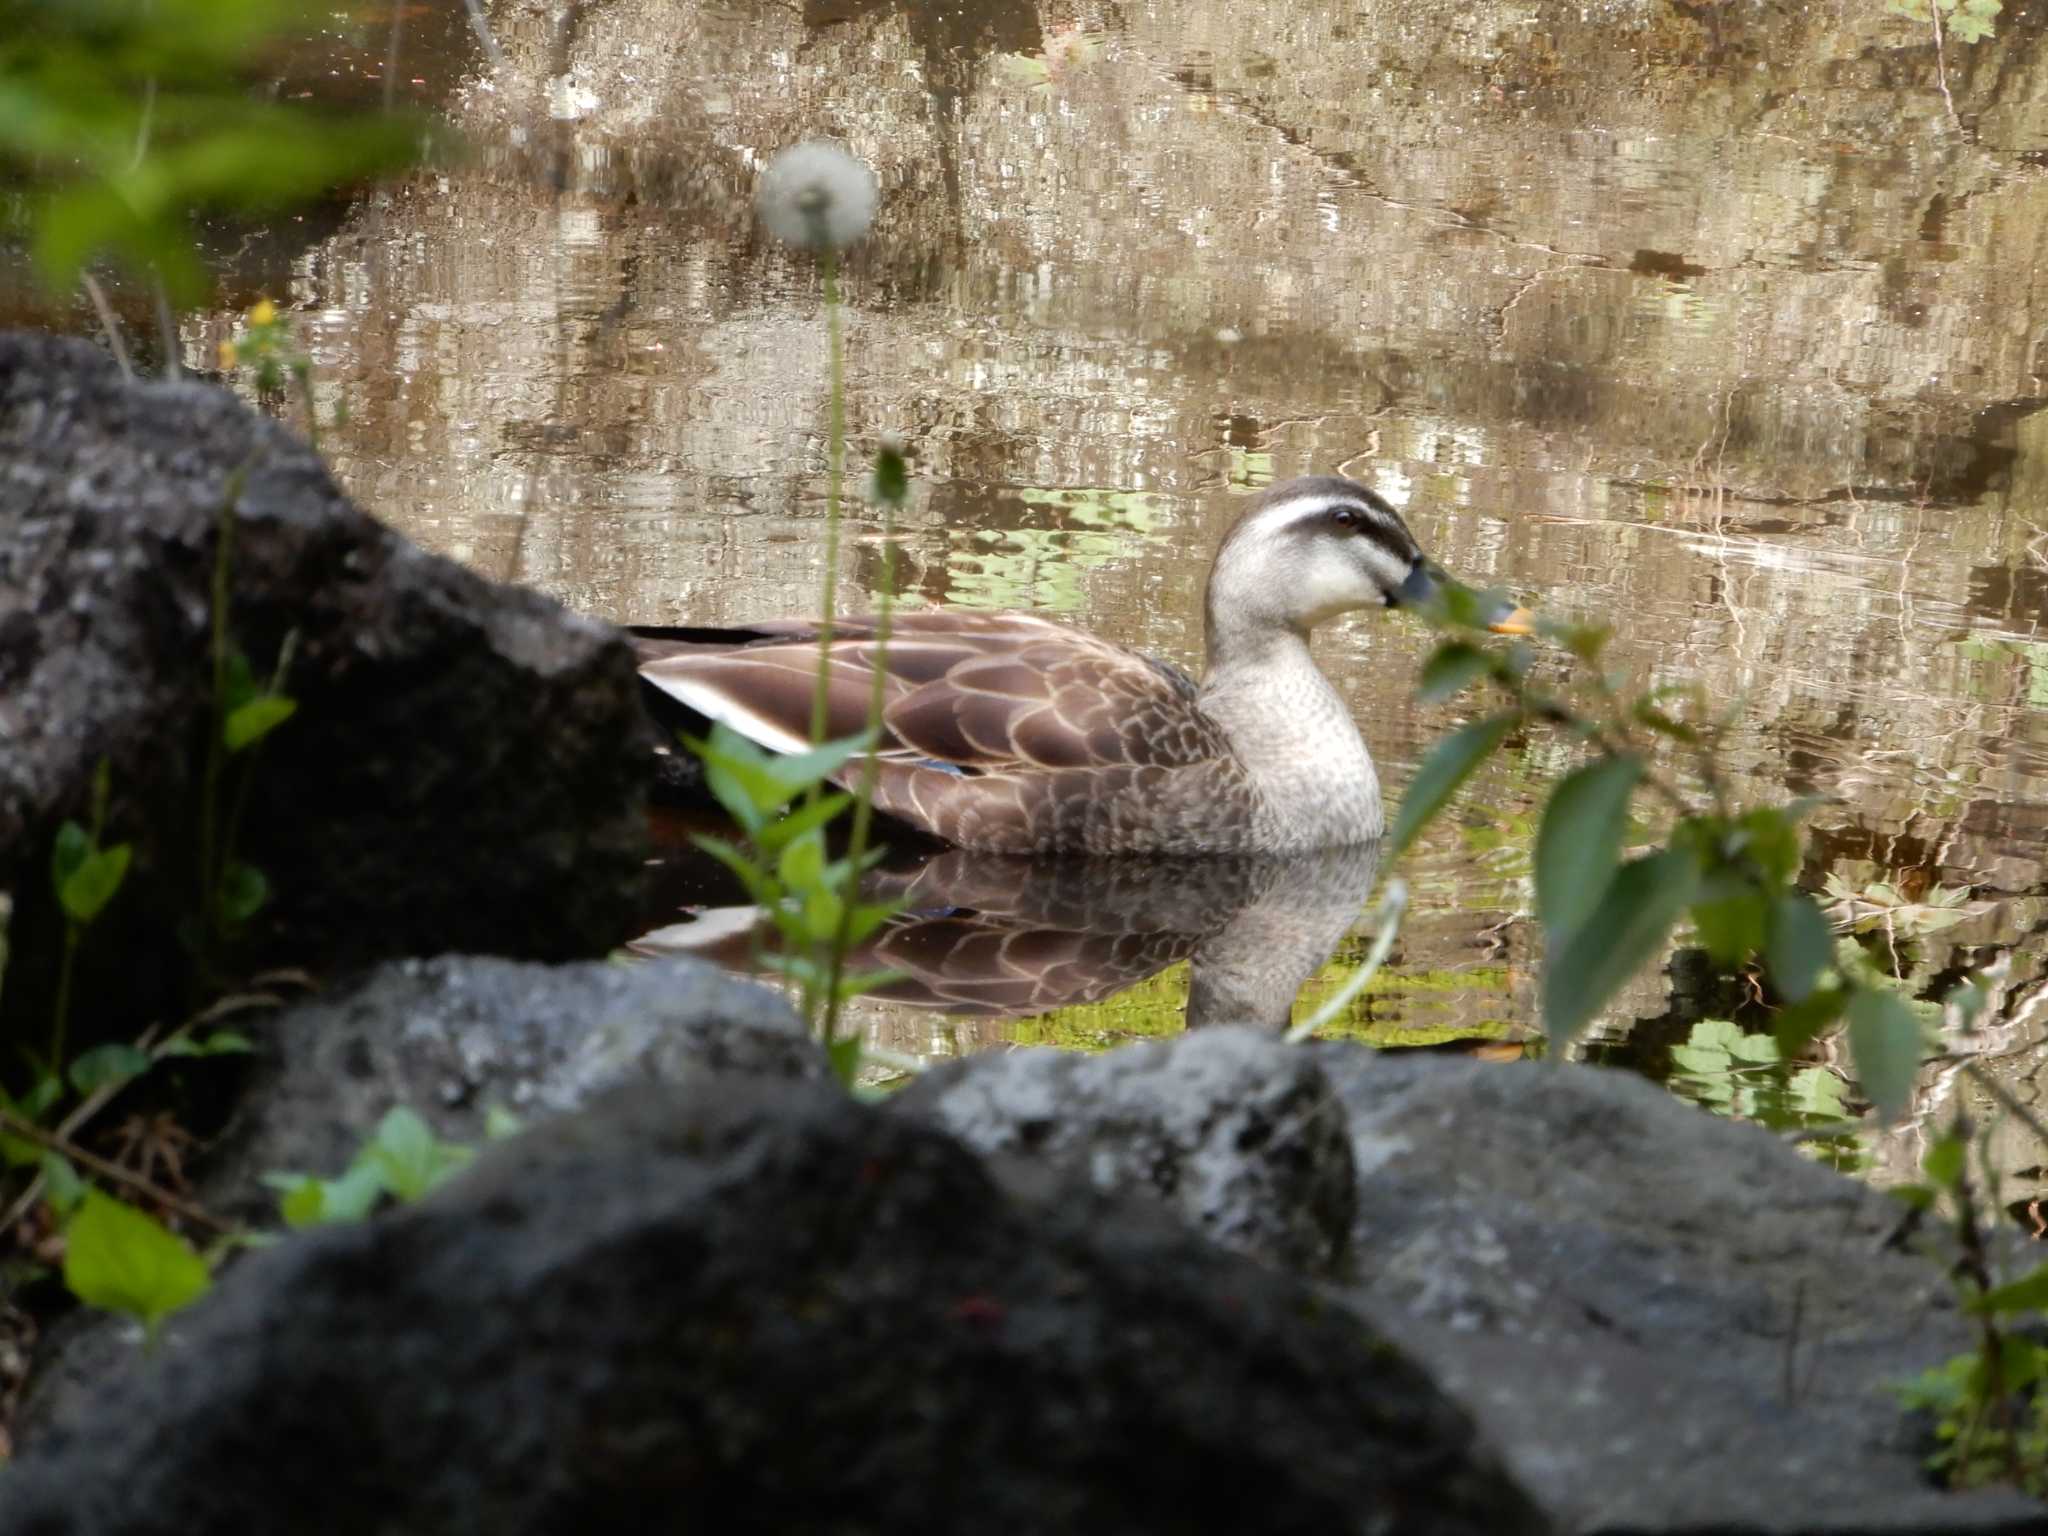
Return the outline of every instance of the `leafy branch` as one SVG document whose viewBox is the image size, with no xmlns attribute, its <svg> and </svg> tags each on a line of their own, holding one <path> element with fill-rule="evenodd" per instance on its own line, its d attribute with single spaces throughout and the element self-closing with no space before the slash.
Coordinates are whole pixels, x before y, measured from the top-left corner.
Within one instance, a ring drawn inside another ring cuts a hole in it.
<svg viewBox="0 0 2048 1536">
<path fill-rule="evenodd" d="M 1885 1120 L 1905 1112 L 1923 1051 L 1921 1023 L 1898 991 L 1837 960 L 1831 926 L 1819 905 L 1796 885 L 1802 859 L 1800 824 L 1814 802 L 1738 806 L 1720 764 L 1730 716 L 1712 714 L 1703 690 L 1689 683 L 1637 689 L 1602 665 L 1610 631 L 1598 626 L 1540 622 L 1536 632 L 1564 654 L 1562 684 L 1539 683 L 1533 676 L 1538 652 L 1524 640 L 1505 645 L 1482 638 L 1495 602 L 1453 585 L 1431 618 L 1447 636 L 1423 666 L 1419 696 L 1445 701 L 1482 682 L 1505 696 L 1505 707 L 1454 731 L 1428 752 L 1401 804 L 1390 839 L 1395 857 L 1408 848 L 1484 761 L 1514 735 L 1538 724 L 1557 727 L 1587 750 L 1587 759 L 1555 785 L 1543 806 L 1534 853 L 1536 910 L 1547 950 L 1541 1001 L 1545 1032 L 1558 1049 L 1576 1039 L 1625 983 L 1658 955 L 1681 919 L 1689 919 L 1701 945 L 1725 969 L 1759 966 L 1784 1004 L 1773 1022 L 1777 1045 L 1788 1058 L 1843 1019 L 1862 1088 Z M 1647 798 L 1666 814 L 1661 842 L 1639 834 L 1637 815 Z M 1675 748 L 1683 771 L 1668 773 L 1658 755 Z"/>
</svg>

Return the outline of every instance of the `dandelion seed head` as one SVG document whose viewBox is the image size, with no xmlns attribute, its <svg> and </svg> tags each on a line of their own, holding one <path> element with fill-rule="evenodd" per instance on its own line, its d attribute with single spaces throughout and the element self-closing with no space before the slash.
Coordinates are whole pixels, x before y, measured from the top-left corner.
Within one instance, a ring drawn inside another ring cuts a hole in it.
<svg viewBox="0 0 2048 1536">
<path fill-rule="evenodd" d="M 812 139 L 784 149 L 771 158 L 758 180 L 755 201 L 758 215 L 771 234 L 790 245 L 811 251 L 840 250 L 858 240 L 869 229 L 878 201 L 878 180 L 863 162 L 836 144 Z"/>
</svg>

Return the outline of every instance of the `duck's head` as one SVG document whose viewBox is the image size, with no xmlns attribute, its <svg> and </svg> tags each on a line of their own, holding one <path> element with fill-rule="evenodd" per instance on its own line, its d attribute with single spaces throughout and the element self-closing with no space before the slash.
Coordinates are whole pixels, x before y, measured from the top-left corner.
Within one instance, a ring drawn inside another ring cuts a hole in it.
<svg viewBox="0 0 2048 1536">
<path fill-rule="evenodd" d="M 1340 614 L 1356 609 L 1424 604 L 1436 597 L 1445 575 L 1427 558 L 1398 512 L 1369 487 L 1339 476 L 1297 478 L 1267 489 L 1246 507 L 1220 546 L 1208 582 L 1206 609 L 1211 640 L 1236 633 L 1287 631 L 1299 635 Z M 1510 633 L 1526 632 L 1526 614 L 1503 603 L 1492 627 Z"/>
</svg>

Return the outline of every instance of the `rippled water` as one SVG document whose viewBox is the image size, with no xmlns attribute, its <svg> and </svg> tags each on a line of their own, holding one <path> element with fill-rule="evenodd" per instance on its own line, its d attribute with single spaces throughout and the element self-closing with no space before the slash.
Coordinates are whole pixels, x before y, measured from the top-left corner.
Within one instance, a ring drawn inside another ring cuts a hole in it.
<svg viewBox="0 0 2048 1536">
<path fill-rule="evenodd" d="M 810 133 L 840 134 L 881 172 L 883 217 L 848 271 L 849 419 L 857 462 L 885 430 L 911 442 L 917 477 L 897 556 L 909 602 L 1049 611 L 1187 665 L 1200 660 L 1199 593 L 1210 550 L 1246 493 L 1281 476 L 1341 469 L 1382 489 L 1451 570 L 1618 629 L 1614 659 L 1638 678 L 1696 678 L 1744 710 L 1730 744 L 1744 794 L 1821 793 L 1806 880 L 1964 890 L 1970 914 L 1903 956 L 1923 989 L 2002 961 L 1992 1023 L 1951 1050 L 1980 1057 L 2026 1103 L 2038 1096 L 2048 831 L 2048 427 L 2042 426 L 2048 72 L 2031 12 L 2009 11 L 1993 41 L 1949 50 L 1950 115 L 1925 36 L 1874 1 L 1802 9 L 1271 4 L 898 4 L 887 0 L 621 1 L 602 7 L 488 7 L 505 66 L 491 69 L 454 4 L 408 8 L 398 64 L 401 94 L 448 112 L 474 145 L 466 162 L 223 248 L 220 307 L 182 321 L 184 358 L 200 367 L 258 292 L 287 297 L 318 365 L 330 457 L 352 494 L 424 544 L 619 621 L 714 624 L 809 608 L 820 582 L 825 356 L 817 275 L 755 233 L 746 204 L 757 158 Z M 1529 814 L 1567 749 L 1537 734 L 1502 756 L 1407 865 L 1415 901 L 1390 964 L 1345 1026 L 1386 1043 L 1480 1042 L 1505 1055 L 1536 1036 Z M 1818 1124 L 1856 1105 L 1832 1061 L 1799 1078 L 1696 1022 L 1739 1007 L 1683 956 L 1618 999 L 1591 1046 L 1740 1112 Z M 878 1040 L 922 1053 L 1046 1038 L 1082 1044 L 1178 1027 L 1186 967 L 1171 955 L 1132 991 L 1019 1022 L 879 1003 L 865 1017 Z M 1333 627 L 1319 653 L 1354 703 L 1391 789 L 1459 713 L 1409 696 L 1426 637 L 1401 618 L 1367 614 Z M 340 25 L 292 86 L 366 96 L 382 90 L 390 11 Z M 879 529 L 861 521 L 846 549 L 841 588 L 864 600 L 880 578 Z M 90 321 L 0 276 L 0 314 L 88 329 Z M 2007 1159 L 2026 1198 L 2048 1158 L 2015 1135 Z M 1906 1168 L 1920 1132 L 1911 1125 L 1877 1147 L 1884 1168 Z M 1922 1111 L 1939 1110 L 1958 1080 L 1928 1068 Z M 1308 989 L 1326 993 L 1360 944 Z"/>
</svg>

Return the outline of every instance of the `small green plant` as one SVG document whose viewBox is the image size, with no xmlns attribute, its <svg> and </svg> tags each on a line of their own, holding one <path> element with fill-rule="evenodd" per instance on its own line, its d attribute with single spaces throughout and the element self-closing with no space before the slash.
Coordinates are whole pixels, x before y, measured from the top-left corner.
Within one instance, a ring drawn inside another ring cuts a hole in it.
<svg viewBox="0 0 2048 1536">
<path fill-rule="evenodd" d="M 1601 665 L 1609 631 L 1596 626 L 1545 622 L 1536 627 L 1562 659 L 1562 680 L 1552 683 L 1526 640 L 1502 644 L 1481 639 L 1498 603 L 1452 583 L 1432 618 L 1447 635 L 1422 668 L 1419 695 L 1444 701 L 1483 681 L 1505 695 L 1505 707 L 1461 727 L 1434 746 L 1416 771 L 1389 838 L 1397 857 L 1449 803 L 1460 786 L 1510 737 L 1537 724 L 1556 726 L 1587 749 L 1587 760 L 1551 788 L 1541 813 L 1533 855 L 1535 906 L 1547 947 L 1541 998 L 1544 1029 L 1556 1048 L 1573 1042 L 1625 982 L 1657 956 L 1682 919 L 1719 966 L 1761 969 L 1783 1002 L 1771 1031 L 1783 1057 L 1796 1057 L 1817 1034 L 1844 1020 L 1863 1091 L 1887 1121 L 1905 1112 L 1923 1052 L 1921 1024 L 1903 997 L 1856 967 L 1837 965 L 1834 934 L 1818 903 L 1795 886 L 1802 859 L 1799 826 L 1809 804 L 1737 806 L 1720 771 L 1720 749 L 1729 718 L 1713 716 L 1697 686 L 1665 684 L 1635 691 Z M 1662 807 L 1664 831 L 1660 841 L 1636 831 L 1639 800 Z M 1659 744 L 1682 752 L 1686 777 L 1672 778 L 1659 763 Z M 1653 842 L 1646 852 L 1623 858 L 1637 841 Z"/>
<path fill-rule="evenodd" d="M 365 1219 L 387 1197 L 404 1204 L 419 1200 L 470 1164 L 476 1152 L 469 1145 L 439 1140 L 422 1117 L 408 1106 L 391 1108 L 345 1172 L 333 1180 L 300 1173 L 265 1174 L 265 1182 L 280 1192 L 281 1218 L 292 1228 Z M 488 1130 L 494 1137 L 516 1131 L 517 1120 L 494 1116 Z"/>
<path fill-rule="evenodd" d="M 110 786 L 110 764 L 102 757 L 94 772 L 90 827 L 68 819 L 59 828 L 53 844 L 51 876 L 54 893 L 66 923 L 47 1056 L 41 1068 L 48 1075 L 62 1072 L 77 952 L 85 932 L 117 894 L 127 875 L 133 848 L 125 842 L 103 847 Z"/>
<path fill-rule="evenodd" d="M 1918 1210 L 1947 1215 L 1953 1239 L 1947 1257 L 1962 1308 L 1976 1326 L 1977 1346 L 1897 1388 L 1902 1406 L 1928 1414 L 1936 1443 L 1928 1467 L 1953 1488 L 2010 1483 L 2038 1496 L 2048 1496 L 2048 1393 L 2041 1387 L 2048 1370 L 2048 1344 L 2040 1337 L 2038 1320 L 2031 1332 L 2012 1325 L 2048 1310 L 2048 1264 L 2001 1284 L 1992 1236 L 1998 1203 L 1996 1166 L 1984 1142 L 1973 1139 L 1970 1118 L 1959 1113 L 1950 1130 L 1930 1145 L 1921 1165 L 1925 1181 L 1894 1191 Z"/>
<path fill-rule="evenodd" d="M 299 346 L 290 321 L 267 297 L 251 307 L 236 338 L 220 344 L 219 361 L 223 375 L 246 369 L 255 387 L 259 400 L 268 405 L 276 403 L 285 394 L 287 379 L 298 396 L 304 416 L 309 443 L 317 454 L 320 449 L 320 423 L 313 389 L 311 357 Z M 345 417 L 339 404 L 336 411 L 337 426 Z"/>
<path fill-rule="evenodd" d="M 211 718 L 205 749 L 196 861 L 199 873 L 198 914 L 191 940 L 204 980 L 216 979 L 224 950 L 269 900 L 269 884 L 261 871 L 234 856 L 253 776 L 256 753 L 262 742 L 295 715 L 298 703 L 282 690 L 296 643 L 296 633 L 287 635 L 268 681 L 257 682 L 245 654 L 231 640 L 231 577 L 237 508 L 246 478 L 245 468 L 231 475 L 218 511 L 210 601 Z M 228 783 L 230 766 L 237 768 L 231 792 Z"/>
</svg>

